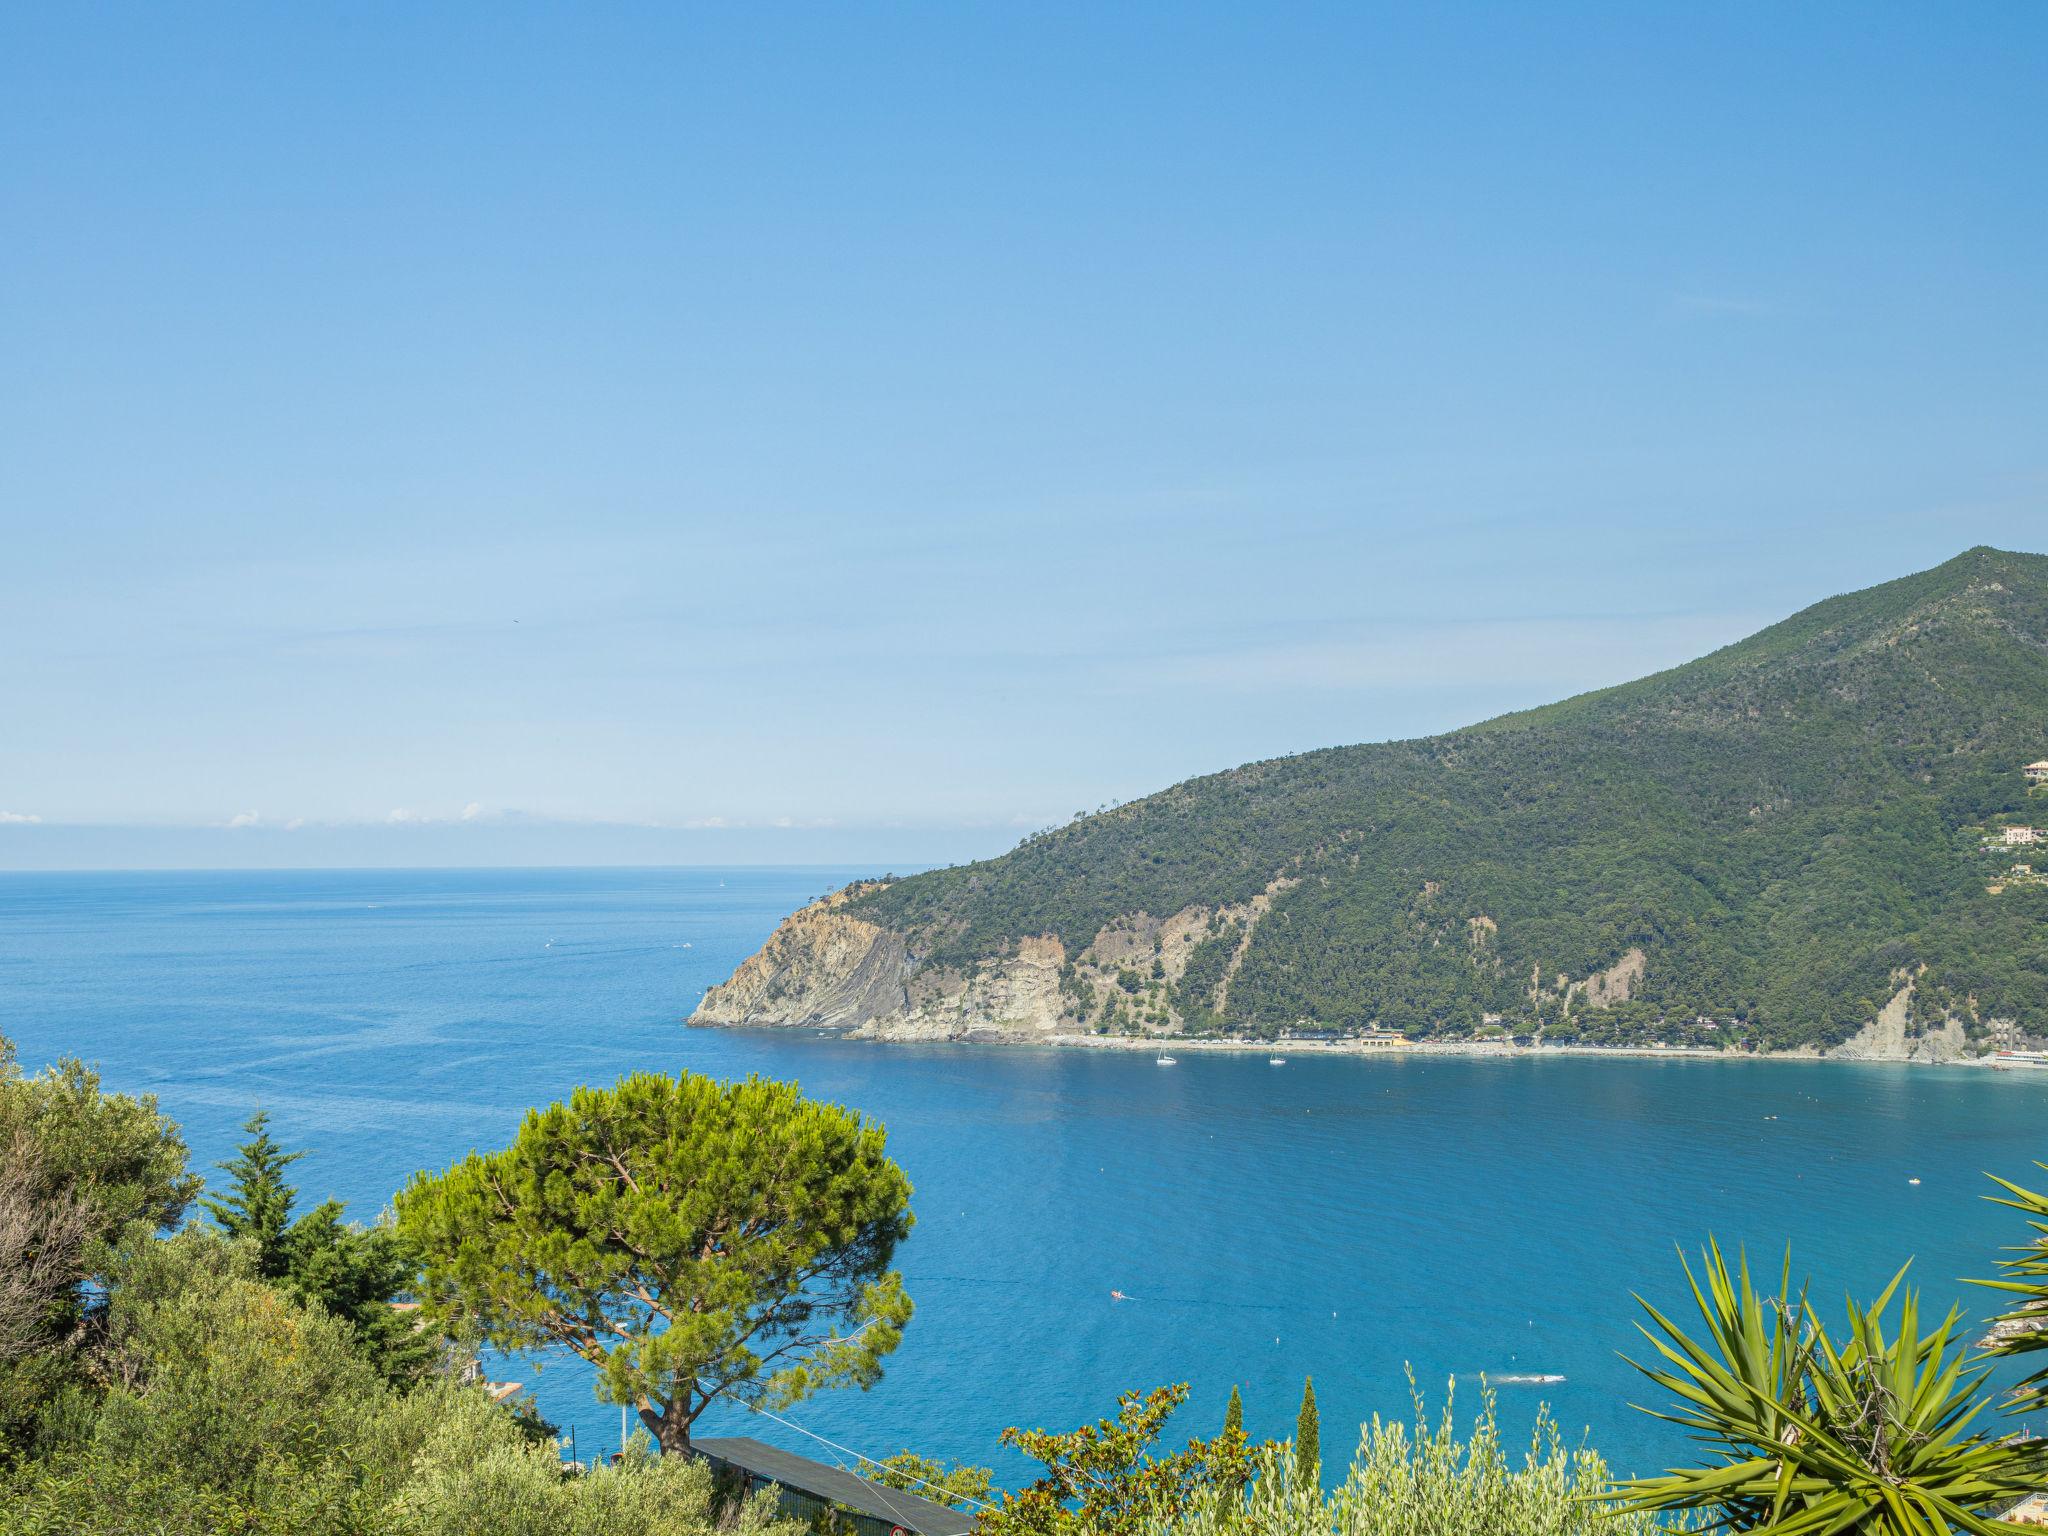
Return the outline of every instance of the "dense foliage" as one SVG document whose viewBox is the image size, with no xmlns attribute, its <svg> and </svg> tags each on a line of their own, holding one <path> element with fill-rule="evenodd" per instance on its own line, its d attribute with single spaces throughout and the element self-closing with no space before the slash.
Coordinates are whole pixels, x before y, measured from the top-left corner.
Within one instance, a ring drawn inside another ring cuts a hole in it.
<svg viewBox="0 0 2048 1536">
<path fill-rule="evenodd" d="M 976 1528 L 986 1536 L 1146 1536 L 1164 1513 L 1196 1506 L 1214 1497 L 1235 1498 L 1251 1473 L 1250 1448 L 1240 1427 L 1228 1424 L 1214 1440 L 1192 1439 L 1180 1450 L 1156 1456 L 1151 1449 L 1174 1412 L 1186 1398 L 1187 1386 L 1180 1384 L 1145 1393 L 1127 1392 L 1120 1397 L 1117 1416 L 1067 1432 L 1014 1428 L 1004 1431 L 1003 1441 L 1045 1465 L 1045 1475 L 1021 1489 L 1004 1495 L 1000 1507 L 983 1512 Z"/>
<path fill-rule="evenodd" d="M 349 1324 L 358 1349 L 387 1381 L 401 1383 L 418 1378 L 438 1357 L 434 1335 L 416 1326 L 412 1314 L 393 1309 L 392 1299 L 409 1290 L 418 1267 L 414 1253 L 393 1226 L 383 1223 L 367 1228 L 343 1221 L 343 1203 L 329 1199 L 293 1221 L 291 1214 L 298 1195 L 284 1173 L 304 1152 L 283 1150 L 268 1134 L 268 1114 L 259 1110 L 244 1127 L 251 1137 L 222 1168 L 230 1178 L 227 1193 L 200 1202 L 225 1234 L 245 1246 L 257 1277 Z"/>
<path fill-rule="evenodd" d="M 428 1318 L 452 1327 L 470 1322 L 506 1350 L 566 1345 L 599 1367 L 601 1389 L 611 1400 L 635 1407 L 664 1450 L 682 1449 L 703 1410 L 722 1397 L 779 1408 L 829 1386 L 870 1386 L 900 1339 L 912 1306 L 889 1262 L 911 1223 L 908 1180 L 886 1154 L 882 1128 L 842 1108 L 805 1099 L 795 1086 L 753 1077 L 737 1084 L 640 1072 L 609 1089 L 578 1088 L 568 1102 L 529 1112 L 512 1147 L 415 1180 L 399 1197 L 400 1227 L 424 1263 L 422 1301 Z"/>
<path fill-rule="evenodd" d="M 149 1100 L 109 1094 L 77 1063 L 24 1077 L 0 1040 L 0 1531 L 9 1536 L 661 1536 L 799 1536 L 800 1526 L 774 1520 L 770 1501 L 737 1502 L 699 1462 L 634 1454 L 617 1467 L 572 1473 L 527 1416 L 493 1403 L 431 1335 L 416 1333 L 389 1304 L 414 1267 L 389 1229 L 348 1226 L 330 1201 L 291 1221 L 295 1193 L 282 1175 L 296 1156 L 276 1146 L 259 1116 L 222 1192 L 205 1203 L 216 1222 L 172 1229 L 199 1188 L 176 1131 Z"/>
<path fill-rule="evenodd" d="M 186 1151 L 176 1129 L 158 1114 L 153 1099 L 105 1095 L 94 1073 L 74 1061 L 32 1076 L 19 1072 L 10 1043 L 0 1038 L 0 1464 L 38 1446 L 55 1410 L 80 1389 L 91 1368 L 94 1342 L 103 1324 L 107 1271 L 118 1245 L 177 1221 L 201 1185 L 185 1168 Z"/>
<path fill-rule="evenodd" d="M 1012 1495 L 1000 1517 L 985 1518 L 982 1530 L 1039 1536 L 1120 1531 L 1136 1536 L 1648 1536 L 1673 1527 L 1642 1513 L 1621 1513 L 1605 1463 L 1592 1451 L 1568 1452 L 1548 1414 L 1540 1414 L 1526 1455 L 1517 1466 L 1501 1445 L 1490 1395 L 1466 1438 L 1458 1437 L 1450 1402 L 1432 1427 L 1417 1396 L 1414 1430 L 1376 1418 L 1366 1426 L 1344 1479 L 1327 1495 L 1295 1442 L 1246 1446 L 1241 1436 L 1191 1444 L 1179 1457 L 1184 1475 L 1158 1488 L 1149 1487 L 1141 1447 L 1098 1439 L 1088 1442 L 1094 1484 L 1078 1493 L 1075 1509 L 1050 1510 Z M 1093 1487 L 1097 1505 L 1112 1509 L 1120 1523 L 1085 1523 L 1083 1516 Z M 1071 1458 L 1070 1437 L 1052 1437 L 1056 1448 Z"/>
<path fill-rule="evenodd" d="M 1844 1040 L 1913 978 L 1912 1024 L 1955 1016 L 1973 1030 L 2002 1019 L 2048 1031 L 2048 881 L 2009 873 L 2013 855 L 1984 841 L 2006 823 L 2048 823 L 2048 790 L 2029 790 L 2021 766 L 2048 755 L 2048 558 L 1977 549 L 1928 572 L 1819 604 L 1740 643 L 1660 675 L 1430 739 L 1322 750 L 1206 777 L 1036 836 L 998 860 L 917 875 L 854 898 L 857 911 L 907 932 L 920 963 L 964 968 L 1009 951 L 1025 935 L 1054 934 L 1077 957 L 1111 918 L 1243 904 L 1288 877 L 1238 962 L 1236 926 L 1203 937 L 1171 1002 L 1183 1021 L 1253 1031 L 1313 1023 L 1464 1032 L 1492 1017 L 1557 1038 L 1747 1038 L 1764 1047 Z M 1644 966 L 1623 998 L 1572 986 L 1640 951 Z"/>
</svg>

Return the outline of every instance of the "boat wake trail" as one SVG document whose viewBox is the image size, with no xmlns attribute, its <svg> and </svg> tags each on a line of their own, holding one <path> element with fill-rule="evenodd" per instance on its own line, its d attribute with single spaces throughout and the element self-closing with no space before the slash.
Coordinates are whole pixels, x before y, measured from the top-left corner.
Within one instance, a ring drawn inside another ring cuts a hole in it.
<svg viewBox="0 0 2048 1536">
<path fill-rule="evenodd" d="M 1459 1374 L 1455 1380 L 1467 1382 L 1480 1382 L 1491 1386 L 1512 1385 L 1543 1385 L 1564 1383 L 1568 1378 L 1562 1374 L 1540 1373 L 1501 1373 L 1480 1372 Z"/>
</svg>

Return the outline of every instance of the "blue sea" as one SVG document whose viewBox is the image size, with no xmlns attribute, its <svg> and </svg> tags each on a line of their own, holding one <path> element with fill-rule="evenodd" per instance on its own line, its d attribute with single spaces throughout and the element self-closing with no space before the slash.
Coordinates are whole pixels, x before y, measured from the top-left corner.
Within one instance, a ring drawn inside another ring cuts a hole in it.
<svg viewBox="0 0 2048 1536">
<path fill-rule="evenodd" d="M 1161 1068 L 1149 1054 L 866 1044 L 802 1032 L 690 1031 L 681 1020 L 789 911 L 859 870 L 730 869 L 0 875 L 0 1025 L 29 1067 L 76 1054 L 119 1090 L 154 1093 L 205 1169 L 229 1154 L 251 1109 L 267 1107 L 283 1140 L 311 1150 L 296 1169 L 306 1202 L 332 1193 L 369 1221 L 413 1172 L 510 1141 L 526 1108 L 635 1069 L 774 1075 L 879 1118 L 916 1187 L 917 1226 L 900 1259 L 919 1312 L 880 1387 L 812 1399 L 777 1424 L 732 1413 L 699 1432 L 745 1432 L 828 1458 L 816 1436 L 875 1455 L 907 1447 L 1023 1471 L 996 1443 L 1007 1424 L 1066 1427 L 1110 1411 L 1120 1390 L 1189 1381 L 1182 1431 L 1212 1433 L 1237 1382 L 1253 1433 L 1290 1434 L 1304 1374 L 1313 1373 L 1332 1465 L 1366 1416 L 1409 1414 L 1408 1370 L 1435 1405 L 1453 1376 L 1469 1408 L 1479 1373 L 1565 1376 L 1564 1383 L 1498 1389 L 1507 1428 L 1524 1433 L 1540 1399 L 1626 1470 L 1662 1465 L 1684 1442 L 1628 1405 L 1656 1395 L 1617 1355 L 1638 1350 L 1632 1291 L 1675 1306 L 1684 1296 L 1675 1252 L 1713 1233 L 1775 1270 L 1788 1235 L 1821 1297 L 1876 1290 L 1906 1258 L 1932 1299 L 1988 1309 L 1957 1277 L 1983 1274 L 2020 1227 L 1984 1199 L 1986 1169 L 2023 1179 L 2048 1152 L 2048 1074 L 1748 1061 L 1379 1059 L 1193 1055 Z M 574 1362 L 527 1359 L 506 1366 L 588 1453 L 617 1445 L 619 1420 Z"/>
</svg>

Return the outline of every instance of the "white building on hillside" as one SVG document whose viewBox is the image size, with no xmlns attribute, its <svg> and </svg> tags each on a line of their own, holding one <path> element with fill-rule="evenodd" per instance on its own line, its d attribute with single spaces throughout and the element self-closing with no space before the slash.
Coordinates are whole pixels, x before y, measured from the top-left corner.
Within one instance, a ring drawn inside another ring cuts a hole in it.
<svg viewBox="0 0 2048 1536">
<path fill-rule="evenodd" d="M 2008 826 L 2002 830 L 2002 841 L 2007 846 L 2039 843 L 2042 839 L 2042 834 L 2040 830 L 2030 826 Z"/>
<path fill-rule="evenodd" d="M 2048 783 L 2048 758 L 2025 765 L 2022 771 L 2027 780 L 2031 783 Z"/>
</svg>

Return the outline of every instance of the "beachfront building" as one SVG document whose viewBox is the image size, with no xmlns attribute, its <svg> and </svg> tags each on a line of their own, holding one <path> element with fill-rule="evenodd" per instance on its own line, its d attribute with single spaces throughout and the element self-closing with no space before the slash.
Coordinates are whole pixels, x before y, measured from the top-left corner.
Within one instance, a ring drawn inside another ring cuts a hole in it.
<svg viewBox="0 0 2048 1536">
<path fill-rule="evenodd" d="M 2048 783 L 2048 759 L 2044 759 L 2026 765 L 2022 771 L 2028 782 L 2036 784 Z"/>
<path fill-rule="evenodd" d="M 1406 1035 L 1398 1031 L 1388 1030 L 1375 1027 L 1365 1030 L 1358 1038 L 1364 1046 L 1375 1048 L 1393 1048 L 1405 1046 L 1410 1043 Z"/>
</svg>

